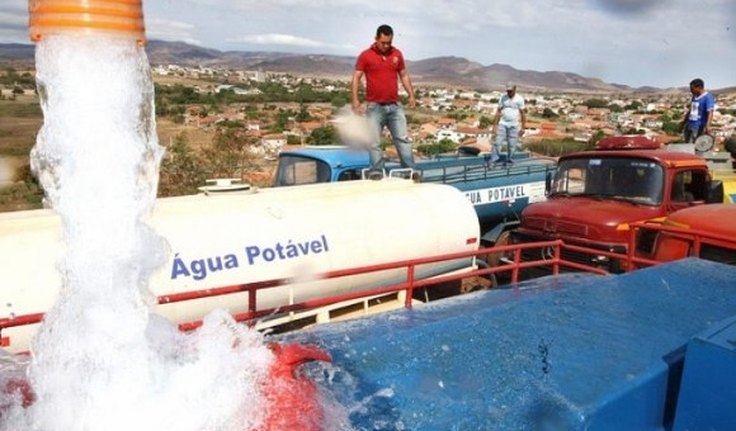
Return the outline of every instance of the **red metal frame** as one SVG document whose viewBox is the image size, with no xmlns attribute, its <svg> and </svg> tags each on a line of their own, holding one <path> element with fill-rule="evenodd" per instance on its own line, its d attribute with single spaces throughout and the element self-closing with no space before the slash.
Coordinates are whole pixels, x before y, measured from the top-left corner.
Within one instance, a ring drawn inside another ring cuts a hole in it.
<svg viewBox="0 0 736 431">
<path fill-rule="evenodd" d="M 425 258 L 399 261 L 326 272 L 318 275 L 318 279 L 330 279 L 400 268 L 406 268 L 406 279 L 401 283 L 305 301 L 275 308 L 258 309 L 257 302 L 259 291 L 289 284 L 292 280 L 288 278 L 273 279 L 252 283 L 163 295 L 157 297 L 160 305 L 244 292 L 248 292 L 249 304 L 247 312 L 235 314 L 234 319 L 255 325 L 256 319 L 274 314 L 308 310 L 327 306 L 344 301 L 394 293 L 401 291 L 406 291 L 405 308 L 411 308 L 413 290 L 420 288 L 471 277 L 510 272 L 512 285 L 517 285 L 521 271 L 528 268 L 551 267 L 553 276 L 559 274 L 561 267 L 600 274 L 608 274 L 605 270 L 562 259 L 562 249 L 583 253 L 604 256 L 625 262 L 627 271 L 658 264 L 662 262 L 637 255 L 637 238 L 641 229 L 654 230 L 692 242 L 691 256 L 700 256 L 701 245 L 706 244 L 736 250 L 736 238 L 724 238 L 702 230 L 681 228 L 667 225 L 644 222 L 630 224 L 628 249 L 626 254 L 609 252 L 582 246 L 566 244 L 561 240 L 544 241 L 478 249 L 480 250 L 434 256 Z M 493 253 L 501 253 L 514 258 L 507 263 L 493 267 L 482 268 L 467 272 L 416 280 L 416 269 L 418 265 L 475 257 Z M 40 323 L 45 313 L 34 313 L 0 319 L 0 347 L 7 347 L 11 340 L 2 336 L 2 329 Z M 552 258 L 529 261 L 521 261 L 522 251 L 530 248 L 549 248 L 553 249 Z M 180 330 L 189 331 L 201 326 L 201 320 L 179 324 Z"/>
<path fill-rule="evenodd" d="M 505 272 L 510 272 L 512 285 L 518 283 L 520 271 L 525 269 L 541 267 L 551 267 L 553 275 L 557 275 L 563 267 L 600 274 L 608 274 L 605 270 L 561 259 L 561 249 L 565 248 L 577 251 L 624 259 L 628 256 L 582 247 L 564 244 L 561 240 L 554 240 L 530 243 L 517 244 L 486 248 L 472 251 L 441 255 L 424 258 L 392 262 L 327 272 L 316 276 L 322 279 L 331 279 L 391 269 L 406 268 L 407 274 L 405 281 L 397 284 L 310 300 L 275 308 L 258 309 L 257 299 L 259 291 L 288 284 L 292 279 L 286 278 L 275 279 L 251 283 L 158 296 L 158 304 L 166 304 L 244 292 L 248 292 L 249 298 L 248 312 L 235 314 L 234 318 L 238 321 L 247 321 L 251 324 L 255 324 L 255 319 L 274 314 L 318 308 L 349 300 L 406 291 L 405 308 L 411 308 L 412 293 L 415 289 L 476 276 L 481 276 Z M 501 253 L 513 256 L 513 261 L 499 266 L 478 269 L 468 272 L 417 280 L 415 270 L 418 265 L 474 257 L 492 253 Z M 39 323 L 43 318 L 43 312 L 0 319 L 0 329 Z M 528 261 L 521 261 L 522 251 L 531 248 L 550 248 L 554 249 L 553 258 Z M 202 325 L 201 320 L 179 324 L 180 329 L 186 331 L 195 329 Z"/>
<path fill-rule="evenodd" d="M 524 269 L 537 267 L 552 266 L 553 274 L 558 274 L 561 266 L 597 273 L 605 274 L 605 271 L 560 259 L 560 247 L 571 247 L 557 240 L 550 241 L 511 245 L 487 248 L 472 251 L 441 255 L 431 257 L 393 262 L 326 272 L 317 276 L 321 279 L 329 279 L 397 268 L 407 268 L 407 280 L 397 284 L 300 302 L 295 304 L 280 307 L 259 310 L 257 306 L 257 292 L 261 290 L 286 285 L 291 280 L 287 278 L 275 279 L 240 285 L 225 286 L 216 288 L 158 296 L 159 305 L 243 292 L 248 292 L 249 296 L 248 312 L 233 315 L 237 321 L 252 321 L 257 318 L 274 314 L 318 308 L 348 300 L 393 293 L 404 290 L 407 292 L 405 306 L 410 309 L 413 290 L 419 288 L 475 276 L 480 276 L 510 271 L 512 284 L 518 283 L 519 272 Z M 457 274 L 419 280 L 415 280 L 415 270 L 418 265 L 471 257 L 489 253 L 501 253 L 514 254 L 513 263 Z M 43 319 L 43 312 L 15 317 L 0 319 L 0 329 L 38 323 Z M 554 258 L 545 260 L 521 262 L 521 253 L 525 248 L 553 247 L 554 251 Z M 201 321 L 180 323 L 181 330 L 192 330 L 202 325 Z"/>
<path fill-rule="evenodd" d="M 642 229 L 657 231 L 657 235 L 664 232 L 673 237 L 682 239 L 691 242 L 693 246 L 690 255 L 681 257 L 700 257 L 701 249 L 703 244 L 731 249 L 736 251 L 736 238 L 725 238 L 707 231 L 699 229 L 684 228 L 657 223 L 645 222 L 630 223 L 629 241 L 626 259 L 629 264 L 627 270 L 632 271 L 644 267 L 658 264 L 663 262 L 636 255 L 637 241 L 639 233 Z"/>
</svg>

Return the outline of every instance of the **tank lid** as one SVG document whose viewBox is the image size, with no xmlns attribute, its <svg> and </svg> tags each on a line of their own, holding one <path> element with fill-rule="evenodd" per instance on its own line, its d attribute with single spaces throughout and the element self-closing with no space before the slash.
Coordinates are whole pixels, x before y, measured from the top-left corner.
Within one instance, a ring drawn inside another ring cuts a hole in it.
<svg viewBox="0 0 736 431">
<path fill-rule="evenodd" d="M 198 187 L 198 190 L 207 195 L 212 193 L 235 192 L 250 191 L 250 192 L 254 191 L 253 187 L 249 184 L 243 183 L 241 179 L 237 178 L 220 178 L 216 179 L 208 179 L 205 186 Z"/>
</svg>

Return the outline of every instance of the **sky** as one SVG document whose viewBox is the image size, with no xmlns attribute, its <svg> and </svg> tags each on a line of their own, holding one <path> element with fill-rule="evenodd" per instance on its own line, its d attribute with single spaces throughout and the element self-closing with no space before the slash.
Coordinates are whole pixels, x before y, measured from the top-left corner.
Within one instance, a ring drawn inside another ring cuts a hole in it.
<svg viewBox="0 0 736 431">
<path fill-rule="evenodd" d="M 410 61 L 442 56 L 462 57 L 486 65 L 502 63 L 524 70 L 572 72 L 613 83 L 635 86 L 681 87 L 697 76 L 704 79 L 708 88 L 736 86 L 736 0 L 258 0 L 144 0 L 144 11 L 148 38 L 184 42 L 221 50 L 290 52 L 355 56 L 372 43 L 377 25 L 390 24 L 395 30 L 394 43 Z M 0 0 L 0 42 L 27 42 L 27 0 Z"/>
</svg>

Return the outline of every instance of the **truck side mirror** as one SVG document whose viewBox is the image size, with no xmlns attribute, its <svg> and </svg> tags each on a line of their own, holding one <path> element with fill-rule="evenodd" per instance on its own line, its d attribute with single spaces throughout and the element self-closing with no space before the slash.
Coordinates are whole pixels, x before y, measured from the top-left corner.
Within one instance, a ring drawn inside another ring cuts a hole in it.
<svg viewBox="0 0 736 431">
<path fill-rule="evenodd" d="M 545 194 L 547 197 L 550 193 L 552 185 L 552 172 L 547 172 L 545 178 Z"/>
<path fill-rule="evenodd" d="M 706 203 L 722 203 L 724 199 L 724 191 L 723 182 L 719 180 L 712 180 L 707 183 L 707 189 Z"/>
</svg>

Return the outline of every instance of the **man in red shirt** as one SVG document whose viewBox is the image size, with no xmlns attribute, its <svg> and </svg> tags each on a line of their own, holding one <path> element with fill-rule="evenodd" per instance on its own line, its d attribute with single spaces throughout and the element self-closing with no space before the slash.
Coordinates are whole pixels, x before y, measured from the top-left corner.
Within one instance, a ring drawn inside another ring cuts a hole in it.
<svg viewBox="0 0 736 431">
<path fill-rule="evenodd" d="M 383 153 L 380 148 L 380 139 L 384 126 L 389 129 L 402 166 L 408 168 L 415 168 L 404 109 L 399 102 L 398 89 L 398 78 L 409 96 L 409 107 L 414 109 L 416 105 L 414 92 L 401 51 L 392 46 L 393 30 L 389 25 L 380 25 L 376 32 L 375 41 L 371 47 L 363 51 L 357 59 L 352 80 L 352 109 L 357 114 L 365 113 L 374 127 L 375 133 L 370 151 L 370 178 L 381 178 L 383 171 Z M 364 74 L 366 78 L 366 105 L 364 110 L 358 96 L 360 84 Z"/>
</svg>

